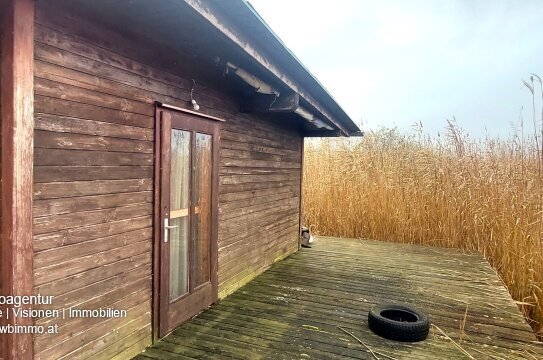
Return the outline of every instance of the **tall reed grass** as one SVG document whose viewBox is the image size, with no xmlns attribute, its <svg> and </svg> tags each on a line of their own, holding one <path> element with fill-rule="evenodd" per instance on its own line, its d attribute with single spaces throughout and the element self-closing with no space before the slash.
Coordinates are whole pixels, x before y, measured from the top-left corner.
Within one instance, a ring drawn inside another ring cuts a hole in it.
<svg viewBox="0 0 543 360">
<path fill-rule="evenodd" d="M 491 139 L 472 140 L 450 121 L 445 136 L 431 138 L 419 130 L 410 136 L 390 128 L 372 132 L 360 139 L 335 139 L 307 141 L 304 168 L 304 220 L 314 233 L 333 236 L 364 238 L 480 251 L 500 275 L 540 339 L 543 334 L 543 163 L 539 130 L 529 137 L 523 135 L 524 129 L 508 140 Z"/>
</svg>

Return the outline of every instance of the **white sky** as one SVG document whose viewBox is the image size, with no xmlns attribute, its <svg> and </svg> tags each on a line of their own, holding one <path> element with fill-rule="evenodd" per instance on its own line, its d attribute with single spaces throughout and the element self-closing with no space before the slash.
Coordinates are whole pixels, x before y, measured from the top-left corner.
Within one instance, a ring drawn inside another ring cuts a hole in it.
<svg viewBox="0 0 543 360">
<path fill-rule="evenodd" d="M 347 113 L 358 123 L 362 120 L 364 129 L 375 128 L 381 125 L 408 129 L 417 121 L 422 121 L 426 130 L 435 133 L 445 126 L 447 120 L 455 116 L 459 124 L 474 136 L 483 136 L 486 128 L 491 135 L 507 136 L 511 132 L 512 124 L 518 123 L 520 110 L 523 105 L 525 121 L 532 119 L 531 95 L 521 82 L 533 72 L 543 76 L 543 0 L 461 0 L 435 1 L 425 0 L 250 0 L 251 3 L 285 43 L 330 92 Z"/>
</svg>

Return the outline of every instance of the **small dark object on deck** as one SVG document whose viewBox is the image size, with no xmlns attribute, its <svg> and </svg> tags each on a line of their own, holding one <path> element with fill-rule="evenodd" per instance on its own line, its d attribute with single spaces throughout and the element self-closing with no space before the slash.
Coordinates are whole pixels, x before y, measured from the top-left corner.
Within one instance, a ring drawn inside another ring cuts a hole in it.
<svg viewBox="0 0 543 360">
<path fill-rule="evenodd" d="M 303 226 L 301 229 L 301 235 L 300 233 L 301 239 L 301 246 L 304 248 L 311 248 L 311 245 L 310 245 L 312 241 L 310 232 L 308 227 Z"/>
<path fill-rule="evenodd" d="M 404 305 L 388 304 L 383 305 L 377 305 L 372 308 L 368 314 L 368 324 L 370 329 L 376 334 L 388 339 L 409 342 L 415 342 L 425 340 L 429 332 L 429 318 L 423 313 L 410 307 Z"/>
</svg>

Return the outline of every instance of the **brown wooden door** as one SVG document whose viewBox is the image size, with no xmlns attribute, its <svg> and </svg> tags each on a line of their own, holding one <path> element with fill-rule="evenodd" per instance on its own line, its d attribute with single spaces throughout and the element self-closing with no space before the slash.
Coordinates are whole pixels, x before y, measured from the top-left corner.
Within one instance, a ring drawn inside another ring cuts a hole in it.
<svg viewBox="0 0 543 360">
<path fill-rule="evenodd" d="M 160 246 L 159 335 L 162 337 L 179 325 L 213 303 L 217 298 L 217 239 L 218 135 L 218 122 L 175 111 L 161 110 L 160 115 L 161 152 L 160 185 L 161 189 L 160 200 L 161 237 Z"/>
</svg>

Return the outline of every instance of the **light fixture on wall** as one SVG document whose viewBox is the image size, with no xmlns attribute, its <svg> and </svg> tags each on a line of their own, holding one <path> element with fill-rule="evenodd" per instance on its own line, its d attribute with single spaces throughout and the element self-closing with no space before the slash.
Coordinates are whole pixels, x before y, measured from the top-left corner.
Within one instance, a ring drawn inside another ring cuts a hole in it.
<svg viewBox="0 0 543 360">
<path fill-rule="evenodd" d="M 200 108 L 199 104 L 196 101 L 193 97 L 193 92 L 195 87 L 196 81 L 193 79 L 192 78 L 193 84 L 193 85 L 191 89 L 190 95 L 191 101 L 192 106 L 195 111 L 198 111 Z"/>
</svg>

